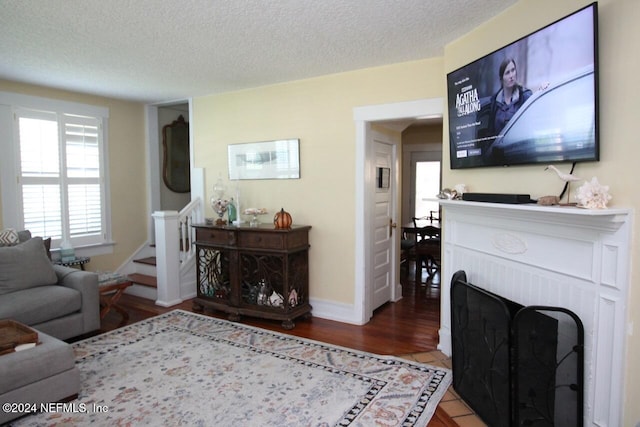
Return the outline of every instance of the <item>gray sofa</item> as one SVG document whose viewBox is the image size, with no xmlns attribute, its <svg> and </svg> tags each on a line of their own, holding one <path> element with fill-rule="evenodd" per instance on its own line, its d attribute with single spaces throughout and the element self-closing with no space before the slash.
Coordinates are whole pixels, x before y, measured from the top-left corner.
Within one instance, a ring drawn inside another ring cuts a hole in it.
<svg viewBox="0 0 640 427">
<path fill-rule="evenodd" d="M 0 247 L 0 319 L 12 319 L 59 339 L 63 340 L 96 331 L 100 328 L 98 274 L 52 264 L 49 258 L 42 237 L 29 238 L 22 231 L 21 243 L 15 245 Z"/>
<path fill-rule="evenodd" d="M 0 319 L 11 319 L 37 329 L 39 344 L 33 348 L 0 356 L 0 402 L 4 404 L 33 404 L 50 403 L 74 399 L 80 390 L 80 375 L 71 346 L 62 340 L 93 332 L 100 328 L 98 274 L 51 264 L 49 249 L 41 237 L 32 237 L 28 231 L 1 230 L 0 235 Z M 0 410 L 0 425 L 24 414 L 24 412 Z"/>
</svg>

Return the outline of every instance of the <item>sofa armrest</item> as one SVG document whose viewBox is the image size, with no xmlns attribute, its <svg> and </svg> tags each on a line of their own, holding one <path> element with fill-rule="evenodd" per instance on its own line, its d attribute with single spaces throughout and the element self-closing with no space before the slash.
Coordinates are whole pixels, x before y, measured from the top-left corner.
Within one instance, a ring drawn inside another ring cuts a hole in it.
<svg viewBox="0 0 640 427">
<path fill-rule="evenodd" d="M 76 290 L 81 293 L 82 303 L 82 311 L 83 326 L 82 330 L 86 333 L 95 331 L 100 328 L 100 302 L 99 297 L 98 274 L 58 265 L 53 265 L 54 269 L 58 278 L 58 285 L 68 287 Z"/>
</svg>

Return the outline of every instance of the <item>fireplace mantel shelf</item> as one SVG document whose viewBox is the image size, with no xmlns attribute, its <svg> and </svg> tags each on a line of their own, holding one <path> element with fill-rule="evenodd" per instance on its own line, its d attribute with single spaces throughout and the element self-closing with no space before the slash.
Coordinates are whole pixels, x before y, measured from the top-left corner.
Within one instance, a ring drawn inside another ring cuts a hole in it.
<svg viewBox="0 0 640 427">
<path fill-rule="evenodd" d="M 440 200 L 440 204 L 450 209 L 458 209 L 466 211 L 471 214 L 476 213 L 494 216 L 500 216 L 504 218 L 515 217 L 533 222 L 567 224 L 584 227 L 612 231 L 617 229 L 626 221 L 632 210 L 625 208 L 591 209 L 586 209 L 573 206 L 543 206 L 535 204 L 507 204 L 478 202 L 455 200 Z"/>
</svg>

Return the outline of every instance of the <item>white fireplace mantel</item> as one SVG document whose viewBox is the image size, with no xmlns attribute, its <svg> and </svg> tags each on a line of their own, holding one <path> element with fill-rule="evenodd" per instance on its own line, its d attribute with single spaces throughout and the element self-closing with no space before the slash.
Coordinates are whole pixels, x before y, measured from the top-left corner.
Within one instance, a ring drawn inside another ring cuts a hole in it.
<svg viewBox="0 0 640 427">
<path fill-rule="evenodd" d="M 571 310 L 580 317 L 585 329 L 585 426 L 621 426 L 624 389 L 624 360 L 627 331 L 627 305 L 629 289 L 632 209 L 589 210 L 571 207 L 501 204 L 445 200 L 440 202 L 443 207 L 443 256 L 442 267 L 440 350 L 451 356 L 450 281 L 454 272 L 465 270 L 469 282 L 523 305 L 543 305 L 561 307 Z"/>
</svg>

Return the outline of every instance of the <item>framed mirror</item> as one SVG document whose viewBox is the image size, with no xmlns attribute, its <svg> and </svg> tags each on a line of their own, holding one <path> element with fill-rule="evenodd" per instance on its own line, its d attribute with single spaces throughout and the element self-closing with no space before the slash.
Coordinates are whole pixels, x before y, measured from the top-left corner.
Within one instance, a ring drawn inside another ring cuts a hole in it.
<svg viewBox="0 0 640 427">
<path fill-rule="evenodd" d="M 162 131 L 163 137 L 163 179 L 166 186 L 172 191 L 179 193 L 183 193 L 190 192 L 190 167 L 189 144 L 189 126 L 181 114 L 176 121 L 164 126 Z"/>
</svg>

